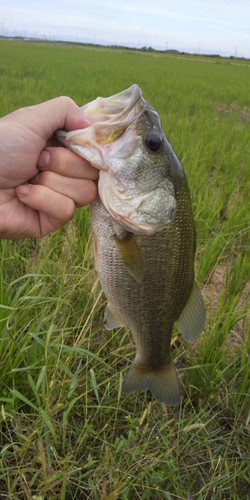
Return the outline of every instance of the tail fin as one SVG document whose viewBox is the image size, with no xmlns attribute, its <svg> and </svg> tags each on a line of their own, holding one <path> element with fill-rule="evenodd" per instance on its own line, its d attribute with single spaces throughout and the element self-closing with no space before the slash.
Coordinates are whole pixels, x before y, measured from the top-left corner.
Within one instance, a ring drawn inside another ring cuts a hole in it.
<svg viewBox="0 0 250 500">
<path fill-rule="evenodd" d="M 151 391 L 156 400 L 161 403 L 162 402 L 168 406 L 178 405 L 180 401 L 180 388 L 176 370 L 172 361 L 159 370 L 150 370 L 139 363 L 137 359 L 135 359 L 123 382 L 122 391 L 124 393 L 128 393 L 147 388 Z"/>
</svg>

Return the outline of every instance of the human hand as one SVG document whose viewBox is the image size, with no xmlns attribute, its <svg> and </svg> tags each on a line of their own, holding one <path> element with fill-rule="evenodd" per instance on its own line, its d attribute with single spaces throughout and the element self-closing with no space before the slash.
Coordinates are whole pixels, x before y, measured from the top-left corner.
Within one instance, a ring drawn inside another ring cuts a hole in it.
<svg viewBox="0 0 250 500">
<path fill-rule="evenodd" d="M 55 139 L 51 140 L 54 132 L 58 129 L 64 128 L 71 130 L 83 128 L 88 125 L 82 114 L 81 110 L 69 97 L 60 97 L 44 103 L 18 110 L 0 119 L 0 238 L 16 239 L 28 237 L 35 237 L 39 238 L 63 226 L 71 217 L 76 207 L 82 207 L 93 201 L 97 193 L 97 187 L 95 182 L 98 178 L 98 171 L 89 163 L 66 148 L 54 146 Z"/>
</svg>

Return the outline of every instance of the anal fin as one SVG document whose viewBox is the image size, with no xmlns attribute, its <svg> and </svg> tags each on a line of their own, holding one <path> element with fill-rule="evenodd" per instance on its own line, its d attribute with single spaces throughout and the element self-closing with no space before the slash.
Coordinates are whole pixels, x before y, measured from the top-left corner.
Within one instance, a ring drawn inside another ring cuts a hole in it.
<svg viewBox="0 0 250 500">
<path fill-rule="evenodd" d="M 172 361 L 158 370 L 154 370 L 143 367 L 139 361 L 135 359 L 123 382 L 122 389 L 122 393 L 128 393 L 143 389 L 150 389 L 153 395 L 158 402 L 163 403 L 168 406 L 174 406 L 179 404 L 180 400 L 180 387 L 175 367 Z"/>
<path fill-rule="evenodd" d="M 105 328 L 109 331 L 115 328 L 118 328 L 124 326 L 123 324 L 114 311 L 110 303 L 108 303 L 105 310 L 104 317 L 104 324 Z"/>
<path fill-rule="evenodd" d="M 194 282 L 193 288 L 187 303 L 184 308 L 180 316 L 177 321 L 178 327 L 180 331 L 186 339 L 190 341 L 197 338 L 205 328 L 205 311 L 203 299 L 195 281 Z"/>
</svg>

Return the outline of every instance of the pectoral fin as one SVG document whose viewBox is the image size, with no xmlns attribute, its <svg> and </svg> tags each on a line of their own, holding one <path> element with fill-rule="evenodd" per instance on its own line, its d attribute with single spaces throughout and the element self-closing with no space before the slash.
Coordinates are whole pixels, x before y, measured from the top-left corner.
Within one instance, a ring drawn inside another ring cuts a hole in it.
<svg viewBox="0 0 250 500">
<path fill-rule="evenodd" d="M 131 233 L 124 231 L 122 236 L 115 235 L 114 237 L 115 241 L 119 254 L 122 259 L 124 264 L 131 275 L 136 281 L 140 283 L 143 279 L 144 273 L 142 256 L 140 250 Z"/>
<path fill-rule="evenodd" d="M 187 303 L 180 316 L 177 321 L 178 327 L 180 331 L 185 337 L 186 339 L 190 341 L 197 338 L 204 329 L 205 325 L 205 311 L 204 306 L 203 299 L 195 281 L 194 282 L 193 288 Z"/>
<path fill-rule="evenodd" d="M 104 317 L 104 324 L 105 328 L 109 331 L 115 328 L 120 328 L 118 327 L 124 326 L 114 311 L 110 303 L 108 303 L 105 310 Z"/>
</svg>

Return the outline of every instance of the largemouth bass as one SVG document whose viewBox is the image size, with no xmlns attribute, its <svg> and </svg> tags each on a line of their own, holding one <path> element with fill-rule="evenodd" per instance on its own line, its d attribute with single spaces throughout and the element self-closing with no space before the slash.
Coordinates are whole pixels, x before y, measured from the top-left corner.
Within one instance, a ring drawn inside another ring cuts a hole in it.
<svg viewBox="0 0 250 500">
<path fill-rule="evenodd" d="M 157 400 L 168 405 L 177 405 L 181 399 L 178 378 L 171 357 L 170 348 L 173 325 L 177 322 L 179 330 L 189 341 L 198 337 L 204 328 L 205 318 L 203 300 L 196 284 L 194 275 L 195 229 L 189 189 L 183 169 L 165 135 L 158 114 L 142 97 L 141 89 L 135 84 L 128 89 L 107 99 L 99 97 L 81 108 L 90 127 L 72 132 L 58 131 L 57 135 L 64 145 L 91 162 L 100 172 L 98 187 L 99 196 L 90 206 L 90 217 L 93 234 L 95 261 L 101 284 L 108 301 L 105 313 L 105 325 L 108 330 L 125 325 L 132 331 L 137 350 L 135 359 L 123 382 L 122 392 L 127 393 L 148 388 Z"/>
</svg>

